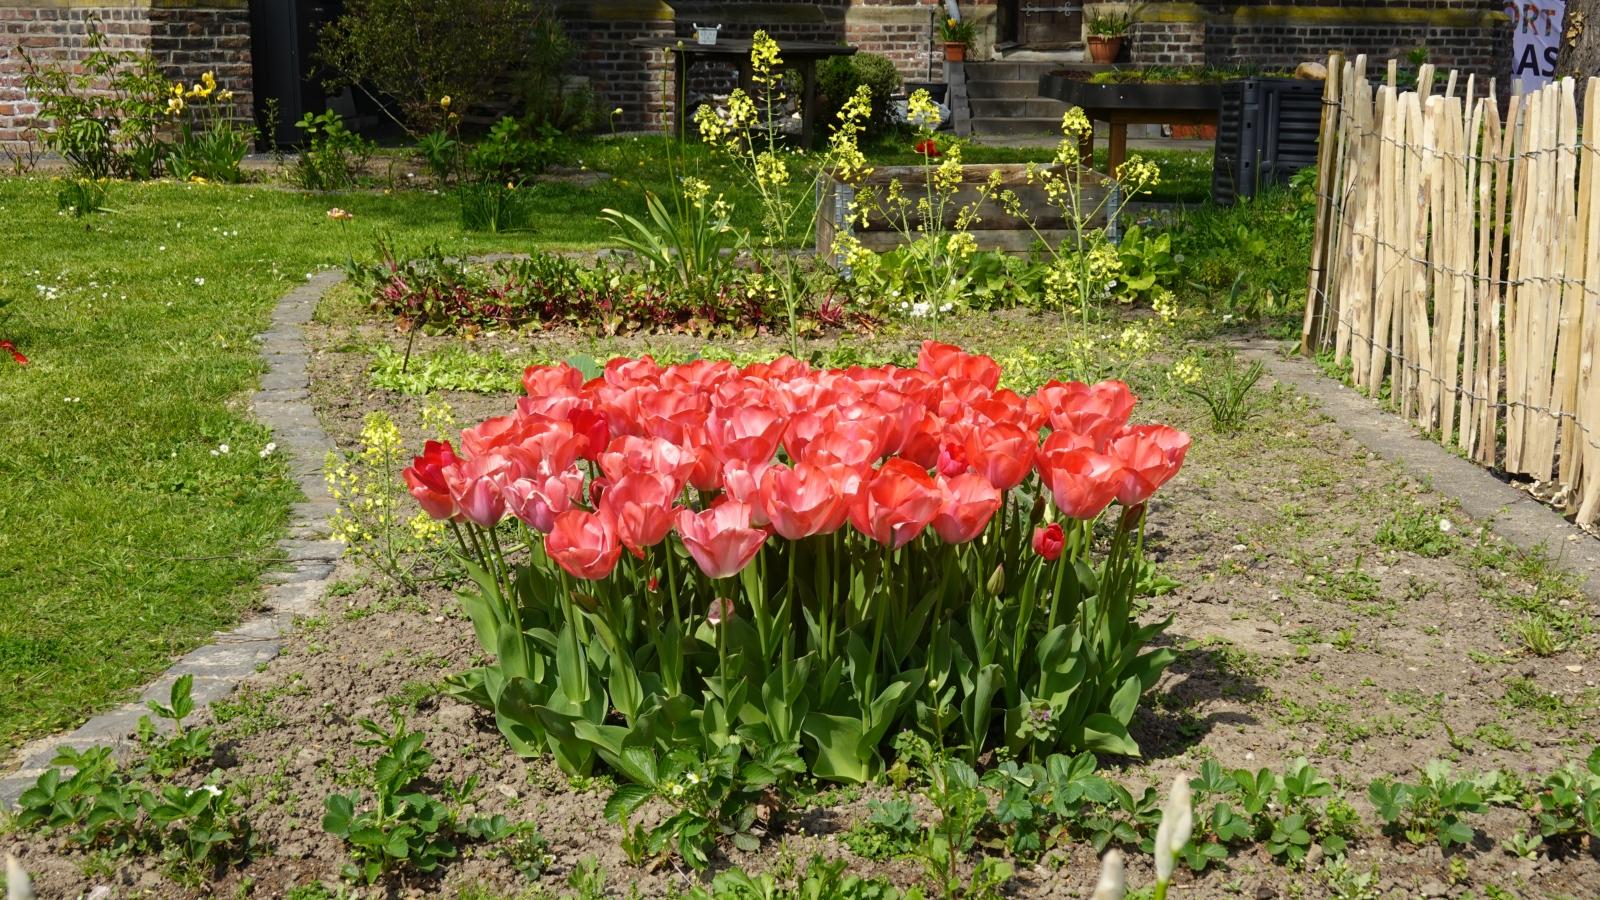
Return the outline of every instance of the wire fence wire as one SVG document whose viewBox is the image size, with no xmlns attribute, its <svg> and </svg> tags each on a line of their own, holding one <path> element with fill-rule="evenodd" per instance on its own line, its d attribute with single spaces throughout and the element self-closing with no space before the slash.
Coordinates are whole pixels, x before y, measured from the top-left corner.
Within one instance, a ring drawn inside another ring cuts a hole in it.
<svg viewBox="0 0 1600 900">
<path fill-rule="evenodd" d="M 1502 120 L 1492 84 L 1488 95 L 1454 93 L 1455 75 L 1444 95 L 1430 89 L 1433 72 L 1424 68 L 1420 91 L 1399 91 L 1391 75 L 1387 90 L 1368 83 L 1364 58 L 1346 62 L 1330 58 L 1320 134 L 1314 254 L 1309 271 L 1302 349 L 1307 353 L 1333 351 L 1336 363 L 1351 363 L 1351 382 L 1376 397 L 1388 388 L 1392 405 L 1408 419 L 1487 465 L 1560 483 L 1581 525 L 1600 519 L 1600 394 L 1600 244 L 1589 246 L 1600 201 L 1600 79 L 1588 79 L 1590 103 L 1580 129 L 1575 109 L 1579 86 L 1569 79 L 1511 101 Z"/>
</svg>

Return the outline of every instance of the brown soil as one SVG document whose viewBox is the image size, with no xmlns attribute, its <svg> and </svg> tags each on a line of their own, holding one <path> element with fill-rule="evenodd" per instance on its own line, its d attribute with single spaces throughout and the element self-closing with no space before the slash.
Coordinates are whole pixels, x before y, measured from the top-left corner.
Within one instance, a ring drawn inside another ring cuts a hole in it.
<svg viewBox="0 0 1600 900">
<path fill-rule="evenodd" d="M 1150 554 L 1181 587 L 1151 601 L 1150 617 L 1174 616 L 1168 637 L 1183 654 L 1141 709 L 1135 731 L 1146 758 L 1104 764 L 1136 792 L 1214 759 L 1227 768 L 1281 767 L 1303 755 L 1362 811 L 1366 830 L 1349 857 L 1359 871 L 1376 867 L 1383 896 L 1467 896 L 1494 886 L 1522 896 L 1600 896 L 1600 863 L 1590 854 L 1523 861 L 1497 844 L 1530 824 L 1527 812 L 1503 807 L 1472 818 L 1479 840 L 1448 858 L 1432 845 L 1418 849 L 1376 832 L 1366 785 L 1383 774 L 1410 779 L 1427 759 L 1449 759 L 1459 772 L 1544 773 L 1586 754 L 1597 738 L 1593 638 L 1544 659 L 1519 649 L 1508 599 L 1532 596 L 1543 566 L 1521 560 L 1428 488 L 1408 481 L 1285 390 L 1271 392 L 1265 413 L 1237 436 L 1217 435 L 1199 410 L 1151 382 L 1137 416 L 1187 427 L 1197 437 L 1186 467 L 1151 510 Z M 613 892 L 667 897 L 697 877 L 669 866 L 647 871 L 629 866 L 618 846 L 619 830 L 601 817 L 608 786 L 571 783 L 548 762 L 515 759 L 483 712 L 438 694 L 437 682 L 480 656 L 471 631 L 449 591 L 438 588 L 395 599 L 351 569 L 322 614 L 288 639 L 285 651 L 224 708 L 217 763 L 244 789 L 261 845 L 255 859 L 209 886 L 214 894 L 279 896 L 296 884 L 336 880 L 344 851 L 320 826 L 323 797 L 350 788 L 345 771 L 373 757 L 357 721 L 404 709 L 412 727 L 427 733 L 436 780 L 480 779 L 470 810 L 535 822 L 556 859 L 538 886 L 560 892 L 577 861 L 592 856 L 606 869 Z M 365 384 L 366 358 L 350 348 L 395 337 L 386 328 L 335 322 L 315 328 L 314 397 L 329 432 L 342 447 L 351 445 L 368 410 L 389 410 L 413 440 L 420 400 L 373 390 Z M 853 857 L 839 839 L 889 787 L 824 791 L 755 854 L 734 853 L 720 863 L 760 870 L 817 853 L 851 859 L 851 870 L 912 884 L 920 875 L 913 862 L 873 863 Z M 163 877 L 157 861 L 118 859 L 99 869 L 60 843 L 11 835 L 0 846 L 22 855 L 44 897 L 75 896 L 100 883 L 116 886 L 113 896 L 202 896 Z M 1285 869 L 1255 847 L 1200 876 L 1178 875 L 1175 897 L 1325 896 L 1332 893 L 1318 865 Z M 438 877 L 397 882 L 366 895 L 449 896 L 474 883 L 512 896 L 533 886 L 485 848 L 469 848 Z M 1015 896 L 1084 897 L 1097 869 L 1092 848 L 1080 845 L 1056 852 L 1041 866 L 1019 865 Z M 1448 520 L 1457 545 L 1436 559 L 1378 544 L 1375 532 L 1398 511 L 1420 506 L 1429 521 Z M 1017 316 L 957 326 L 970 347 L 1045 346 L 1052 326 Z M 511 397 L 447 396 L 463 422 L 509 410 Z M 585 345 L 577 335 L 481 338 L 484 347 Z M 1587 600 L 1569 590 L 1557 600 L 1584 623 L 1593 622 Z M 1130 884 L 1150 883 L 1149 858 L 1133 852 Z M 1511 684 L 1550 698 L 1541 705 Z"/>
</svg>

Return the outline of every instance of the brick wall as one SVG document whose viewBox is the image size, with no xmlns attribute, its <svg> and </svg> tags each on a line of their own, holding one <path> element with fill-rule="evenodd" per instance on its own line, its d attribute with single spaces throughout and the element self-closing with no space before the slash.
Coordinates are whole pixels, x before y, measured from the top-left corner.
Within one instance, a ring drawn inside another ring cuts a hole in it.
<svg viewBox="0 0 1600 900">
<path fill-rule="evenodd" d="M 666 128 L 670 122 L 672 64 L 667 51 L 634 46 L 636 38 L 669 37 L 675 33 L 670 6 L 654 2 L 628 3 L 576 2 L 557 7 L 567 32 L 576 47 L 578 74 L 587 78 L 599 107 L 617 130 L 653 130 Z M 609 116 L 612 109 L 622 110 L 619 115 Z"/>
<path fill-rule="evenodd" d="M 39 63 L 70 61 L 83 57 L 90 21 L 97 18 L 108 49 L 151 51 L 169 77 L 194 82 L 205 71 L 212 71 L 222 87 L 234 91 L 238 118 L 248 121 L 251 117 L 251 63 L 248 12 L 245 0 L 214 0 L 208 3 L 185 3 L 180 0 L 133 0 L 119 5 L 110 0 L 103 6 L 86 6 L 66 0 L 0 0 L 0 147 L 19 148 L 38 136 L 32 132 L 38 105 L 24 87 L 23 50 Z"/>
</svg>

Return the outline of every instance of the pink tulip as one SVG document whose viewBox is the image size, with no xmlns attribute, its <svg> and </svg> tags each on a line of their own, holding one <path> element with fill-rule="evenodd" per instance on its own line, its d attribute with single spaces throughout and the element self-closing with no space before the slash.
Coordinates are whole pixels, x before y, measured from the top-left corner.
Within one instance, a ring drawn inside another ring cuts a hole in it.
<svg viewBox="0 0 1600 900">
<path fill-rule="evenodd" d="M 714 579 L 730 577 L 740 571 L 753 560 L 767 536 L 765 531 L 750 527 L 750 506 L 735 502 L 725 502 L 699 513 L 682 509 L 677 515 L 676 528 L 688 551 L 705 574 Z"/>
</svg>

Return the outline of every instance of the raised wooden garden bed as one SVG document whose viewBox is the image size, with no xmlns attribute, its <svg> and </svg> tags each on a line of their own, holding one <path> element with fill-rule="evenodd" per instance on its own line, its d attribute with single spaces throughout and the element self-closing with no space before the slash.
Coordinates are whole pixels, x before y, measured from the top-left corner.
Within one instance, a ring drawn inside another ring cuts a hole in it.
<svg viewBox="0 0 1600 900">
<path fill-rule="evenodd" d="M 1109 125 L 1108 172 L 1114 172 L 1126 158 L 1126 137 L 1128 124 L 1216 125 L 1221 102 L 1221 88 L 1219 83 L 1091 83 L 1064 71 L 1040 76 L 1039 95 L 1082 107 L 1091 121 L 1105 122 Z M 1085 153 L 1092 153 L 1093 135 L 1084 142 Z"/>
<path fill-rule="evenodd" d="M 869 215 L 865 224 L 850 218 L 850 204 L 859 190 L 870 186 L 883 197 L 892 181 L 899 178 L 905 191 L 914 201 L 925 191 L 926 174 L 922 166 L 892 166 L 879 168 L 857 185 L 828 179 L 819 187 L 816 249 L 820 255 L 831 255 L 836 235 L 850 232 L 866 247 L 880 251 L 905 243 L 903 236 L 878 215 Z M 1044 238 L 1056 242 L 1071 234 L 1060 211 L 1048 203 L 1043 186 L 1036 177 L 1031 185 L 1026 176 L 1027 164 L 976 164 L 963 166 L 963 183 L 944 210 L 944 227 L 953 227 L 960 210 L 980 196 L 993 171 L 1000 171 L 1002 189 L 1015 192 Z M 1038 237 L 1023 220 L 1006 213 L 997 199 L 991 196 L 980 204 L 977 220 L 969 227 L 980 249 L 1025 253 Z M 1079 174 L 1091 181 L 1084 187 L 1084 204 L 1091 209 L 1099 205 L 1105 190 L 1103 176 L 1086 170 Z"/>
</svg>

